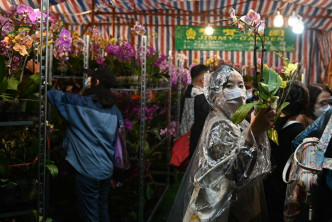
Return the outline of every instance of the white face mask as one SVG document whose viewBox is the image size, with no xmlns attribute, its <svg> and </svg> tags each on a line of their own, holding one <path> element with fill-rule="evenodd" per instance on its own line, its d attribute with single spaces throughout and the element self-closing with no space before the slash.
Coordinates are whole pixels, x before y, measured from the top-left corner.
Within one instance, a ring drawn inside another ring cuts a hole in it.
<svg viewBox="0 0 332 222">
<path fill-rule="evenodd" d="M 229 89 L 224 89 L 224 95 L 227 101 L 227 103 L 237 103 L 237 101 L 241 100 L 245 101 L 246 99 L 246 95 L 245 90 L 243 90 L 239 88 L 235 87 L 237 88 Z"/>
<path fill-rule="evenodd" d="M 253 94 L 252 93 L 248 93 L 246 94 L 247 98 L 248 99 L 252 99 L 253 98 Z"/>
<path fill-rule="evenodd" d="M 317 118 L 324 114 L 327 110 L 329 110 L 331 106 L 330 105 L 326 105 L 324 106 L 316 109 L 315 108 L 313 113 Z"/>
<path fill-rule="evenodd" d="M 84 82 L 84 87 L 85 89 L 89 88 L 89 86 L 90 78 L 86 78 Z"/>
<path fill-rule="evenodd" d="M 233 113 L 241 106 L 244 104 L 245 104 L 246 99 L 246 95 L 245 90 L 243 90 L 239 88 L 227 89 L 227 88 L 222 92 L 224 92 L 224 96 L 227 104 L 231 110 L 229 110 Z"/>
</svg>

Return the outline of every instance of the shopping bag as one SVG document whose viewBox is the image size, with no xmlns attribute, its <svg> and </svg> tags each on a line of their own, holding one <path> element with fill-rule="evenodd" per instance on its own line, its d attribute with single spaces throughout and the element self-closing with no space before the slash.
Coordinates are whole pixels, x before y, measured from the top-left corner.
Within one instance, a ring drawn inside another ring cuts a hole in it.
<svg viewBox="0 0 332 222">
<path fill-rule="evenodd" d="M 172 149 L 172 154 L 170 162 L 170 165 L 181 168 L 185 168 L 188 166 L 189 162 L 189 157 L 190 153 L 189 149 L 190 139 L 190 132 L 192 131 L 189 131 L 177 139 Z"/>
<path fill-rule="evenodd" d="M 125 129 L 123 126 L 119 126 L 117 130 L 115 145 L 115 154 L 114 163 L 117 169 L 126 170 L 130 168 L 130 163 L 129 156 L 127 150 L 125 133 Z"/>
<path fill-rule="evenodd" d="M 332 134 L 332 116 L 325 128 L 322 136 L 320 140 L 317 138 L 307 138 L 300 144 L 292 155 L 288 160 L 283 171 L 283 179 L 286 184 L 287 182 L 286 196 L 284 206 L 284 216 L 285 220 L 290 219 L 294 219 L 307 205 L 309 210 L 309 220 L 312 219 L 313 206 L 312 205 L 312 196 L 315 186 L 318 186 L 318 177 L 322 170 L 322 168 L 328 168 L 328 163 L 329 159 L 325 158 L 324 154 L 326 150 Z M 286 179 L 288 170 L 289 172 L 288 180 Z"/>
<path fill-rule="evenodd" d="M 318 138 L 306 138 L 302 144 L 300 144 L 294 153 L 289 159 L 284 169 L 283 174 L 286 174 L 290 166 L 290 169 L 288 181 L 284 178 L 287 177 L 283 175 L 284 180 L 287 184 L 286 195 L 284 206 L 284 217 L 290 219 L 295 217 L 300 214 L 307 204 L 309 205 L 312 203 L 306 202 L 309 200 L 314 186 L 317 186 L 317 180 L 319 172 L 321 171 L 317 165 L 316 160 L 316 156 L 320 149 L 317 146 L 319 141 Z"/>
</svg>

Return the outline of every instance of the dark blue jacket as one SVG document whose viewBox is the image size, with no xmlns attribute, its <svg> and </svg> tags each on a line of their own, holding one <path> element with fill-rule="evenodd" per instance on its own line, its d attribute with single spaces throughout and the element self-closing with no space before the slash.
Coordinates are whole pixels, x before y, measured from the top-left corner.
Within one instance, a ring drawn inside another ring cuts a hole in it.
<svg viewBox="0 0 332 222">
<path fill-rule="evenodd" d="M 116 132 L 118 123 L 122 125 L 123 121 L 122 116 L 116 105 L 111 108 L 102 108 L 102 105 L 98 103 L 94 103 L 91 96 L 84 96 L 77 94 L 66 93 L 54 89 L 48 90 L 48 96 L 49 100 L 59 111 L 68 124 L 68 126 L 63 143 L 64 148 L 67 152 L 66 160 L 82 175 L 89 178 L 98 180 L 102 180 L 112 177 L 114 166 L 112 160 L 114 157 Z"/>
<path fill-rule="evenodd" d="M 292 151 L 296 151 L 294 150 L 302 143 L 305 138 L 312 137 L 320 138 L 322 135 L 326 125 L 330 118 L 332 114 L 332 108 L 331 108 L 325 112 L 322 116 L 317 119 L 300 134 L 294 139 L 293 144 Z M 325 153 L 325 157 L 327 157 L 332 158 L 332 140 L 330 140 L 328 147 Z"/>
</svg>

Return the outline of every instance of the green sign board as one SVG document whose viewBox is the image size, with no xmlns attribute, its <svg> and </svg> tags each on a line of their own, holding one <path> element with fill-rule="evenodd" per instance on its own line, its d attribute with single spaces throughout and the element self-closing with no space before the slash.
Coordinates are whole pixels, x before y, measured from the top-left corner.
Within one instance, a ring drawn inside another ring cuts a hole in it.
<svg viewBox="0 0 332 222">
<path fill-rule="evenodd" d="M 245 32 L 240 32 L 238 28 L 234 27 L 213 27 L 214 31 L 212 35 L 205 35 L 205 27 L 191 26 L 175 26 L 175 49 L 180 50 L 201 50 L 224 51 L 254 51 L 254 34 L 246 29 Z M 266 28 L 264 37 L 265 41 L 265 47 L 266 51 L 279 51 L 292 52 L 294 51 L 295 35 L 290 28 Z M 258 50 L 261 50 L 261 43 L 258 36 L 257 39 Z"/>
</svg>

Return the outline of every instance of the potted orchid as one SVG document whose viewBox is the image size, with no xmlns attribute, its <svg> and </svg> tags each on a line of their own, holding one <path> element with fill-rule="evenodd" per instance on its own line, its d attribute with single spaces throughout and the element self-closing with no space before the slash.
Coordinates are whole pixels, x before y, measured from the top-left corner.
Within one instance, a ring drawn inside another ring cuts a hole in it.
<svg viewBox="0 0 332 222">
<path fill-rule="evenodd" d="M 13 6 L 4 14 L 0 18 L 0 95 L 1 101 L 12 101 L 16 99 L 37 99 L 35 93 L 38 93 L 39 81 L 39 75 L 37 74 L 27 75 L 25 67 L 26 67 L 28 60 L 32 58 L 33 51 L 37 48 L 39 48 L 40 40 L 40 35 L 39 24 L 41 20 L 41 12 L 26 5 L 21 5 L 17 6 Z M 49 19 L 51 32 L 56 33 L 58 29 L 58 26 L 52 14 L 50 14 Z M 47 16 L 44 13 L 44 18 Z"/>
<path fill-rule="evenodd" d="M 241 123 L 252 109 L 252 108 L 256 107 L 256 109 L 271 108 L 275 109 L 277 114 L 274 123 L 280 116 L 282 111 L 289 103 L 285 101 L 290 89 L 286 92 L 283 90 L 281 99 L 276 94 L 279 89 L 283 89 L 287 86 L 287 81 L 293 81 L 296 77 L 298 69 L 298 63 L 291 63 L 288 59 L 277 53 L 278 56 L 285 62 L 284 73 L 286 77 L 284 82 L 282 78 L 275 70 L 262 63 L 260 70 L 263 74 L 257 75 L 257 61 L 256 54 L 254 57 L 256 79 L 254 77 L 254 85 L 257 85 L 257 90 L 255 94 L 258 98 L 256 102 L 250 103 L 243 105 L 237 109 L 232 118 L 232 121 L 236 124 Z M 230 25 L 237 26 L 242 31 L 246 27 L 257 36 L 259 37 L 262 45 L 262 56 L 263 58 L 264 46 L 264 40 L 261 35 L 264 33 L 265 26 L 264 21 L 261 20 L 260 15 L 251 9 L 248 14 L 239 18 L 235 14 L 234 8 L 231 13 Z M 268 132 L 268 137 L 278 145 L 278 136 L 277 131 L 272 127 Z M 256 49 L 256 39 L 255 37 L 255 51 Z"/>
<path fill-rule="evenodd" d="M 39 53 L 40 47 L 40 30 L 39 25 L 41 21 L 41 16 L 46 18 L 46 14 L 41 15 L 41 12 L 26 5 L 12 6 L 8 11 L 0 16 L 0 99 L 1 121 L 8 121 L 31 120 L 35 123 L 38 122 L 38 107 L 39 103 L 38 99 L 39 87 L 39 74 L 32 73 L 25 68 L 29 60 L 33 58 L 33 54 Z M 1 186 L 11 186 L 15 184 L 19 186 L 25 181 L 32 182 L 37 178 L 38 142 L 38 125 L 34 124 L 29 126 L 18 126 L 6 127 L 5 130 L 1 130 L 0 153 L 0 179 L 2 182 Z M 50 30 L 54 35 L 57 31 L 58 27 L 53 15 L 49 14 Z M 56 174 L 56 166 L 50 162 L 47 167 L 52 175 Z M 54 41 L 50 38 L 49 45 Z"/>
</svg>

